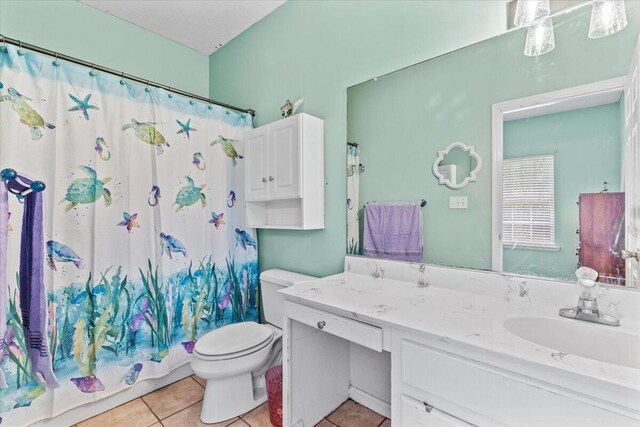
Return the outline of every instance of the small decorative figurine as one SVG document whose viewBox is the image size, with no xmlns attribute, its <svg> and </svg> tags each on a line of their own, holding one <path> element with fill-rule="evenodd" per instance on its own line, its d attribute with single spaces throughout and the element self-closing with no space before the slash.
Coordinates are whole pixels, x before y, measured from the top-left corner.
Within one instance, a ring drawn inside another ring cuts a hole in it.
<svg viewBox="0 0 640 427">
<path fill-rule="evenodd" d="M 280 107 L 280 109 L 282 113 L 282 118 L 286 118 L 292 115 L 293 109 L 293 105 L 289 99 L 287 99 L 284 104 Z"/>
<path fill-rule="evenodd" d="M 282 118 L 286 118 L 292 115 L 297 113 L 301 106 L 304 101 L 304 98 L 300 98 L 292 104 L 290 100 L 288 98 L 285 102 L 280 108 L 280 109 L 282 113 Z"/>
</svg>

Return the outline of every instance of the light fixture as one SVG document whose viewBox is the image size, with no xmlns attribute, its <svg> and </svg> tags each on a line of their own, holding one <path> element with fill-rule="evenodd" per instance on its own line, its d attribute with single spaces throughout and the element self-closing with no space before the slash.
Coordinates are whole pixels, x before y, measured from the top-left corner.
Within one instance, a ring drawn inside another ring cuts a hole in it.
<svg viewBox="0 0 640 427">
<path fill-rule="evenodd" d="M 542 18 L 549 16 L 551 12 L 549 0 L 518 0 L 516 6 L 514 21 L 514 25 L 517 27 L 528 26 Z"/>
<path fill-rule="evenodd" d="M 555 41 L 552 18 L 546 18 L 538 21 L 527 28 L 527 33 L 524 52 L 525 56 L 538 56 L 549 52 L 555 48 Z"/>
<path fill-rule="evenodd" d="M 614 34 L 623 29 L 627 26 L 627 21 L 624 0 L 597 0 L 593 5 L 588 36 L 593 39 L 605 37 Z"/>
</svg>

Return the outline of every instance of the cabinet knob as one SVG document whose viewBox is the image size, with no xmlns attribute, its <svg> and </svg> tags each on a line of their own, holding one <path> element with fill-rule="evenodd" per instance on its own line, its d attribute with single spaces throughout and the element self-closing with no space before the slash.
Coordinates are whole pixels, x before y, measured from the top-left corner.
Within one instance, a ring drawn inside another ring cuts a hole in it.
<svg viewBox="0 0 640 427">
<path fill-rule="evenodd" d="M 271 175 L 269 178 L 269 181 L 273 181 L 274 179 L 273 175 L 272 177 Z"/>
<path fill-rule="evenodd" d="M 266 183 L 267 181 L 267 179 L 263 177 L 262 180 L 263 183 Z"/>
<path fill-rule="evenodd" d="M 325 321 L 320 321 L 317 323 L 317 327 L 320 329 L 323 329 L 325 327 L 326 323 Z"/>
</svg>

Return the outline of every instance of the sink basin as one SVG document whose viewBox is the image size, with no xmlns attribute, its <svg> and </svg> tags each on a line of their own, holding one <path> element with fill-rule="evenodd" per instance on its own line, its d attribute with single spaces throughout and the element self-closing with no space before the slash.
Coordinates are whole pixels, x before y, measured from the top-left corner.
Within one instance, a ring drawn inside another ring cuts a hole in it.
<svg viewBox="0 0 640 427">
<path fill-rule="evenodd" d="M 619 328 L 591 323 L 576 320 L 529 317 L 512 317 L 503 322 L 506 329 L 516 335 L 531 342 L 562 352 L 590 359 L 636 369 L 640 369 L 640 336 L 621 331 Z"/>
</svg>

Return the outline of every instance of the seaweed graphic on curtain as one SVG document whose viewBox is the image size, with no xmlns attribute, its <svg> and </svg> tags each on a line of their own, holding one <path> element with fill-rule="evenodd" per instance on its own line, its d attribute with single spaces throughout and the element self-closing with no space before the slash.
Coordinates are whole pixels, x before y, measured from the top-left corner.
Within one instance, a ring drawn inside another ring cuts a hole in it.
<svg viewBox="0 0 640 427">
<path fill-rule="evenodd" d="M 74 344 L 73 351 L 74 359 L 82 376 L 69 378 L 83 393 L 91 393 L 104 390 L 104 386 L 98 377 L 96 377 L 97 354 L 105 345 L 108 335 L 117 335 L 118 331 L 115 325 L 111 323 L 112 317 L 110 312 L 113 307 L 109 300 L 102 308 L 98 302 L 100 295 L 106 292 L 104 285 L 99 285 L 92 289 L 91 273 L 85 285 L 86 300 L 84 300 L 85 318 L 81 318 L 74 324 Z"/>
<path fill-rule="evenodd" d="M 110 269 L 101 274 L 100 284 L 94 288 L 94 294 L 97 290 L 101 303 L 101 309 L 107 311 L 109 315 L 108 323 L 114 328 L 106 337 L 105 342 L 107 343 L 101 347 L 117 356 L 123 351 L 130 352 L 128 334 L 130 333 L 131 295 L 127 287 L 127 276 L 121 279 L 121 267 L 118 267 L 109 281 L 106 276 Z"/>
<path fill-rule="evenodd" d="M 181 343 L 187 352 L 191 354 L 195 346 L 199 323 L 204 318 L 207 311 L 211 315 L 215 310 L 215 302 L 213 305 L 210 300 L 211 295 L 216 299 L 217 289 L 217 278 L 215 275 L 215 266 L 209 257 L 206 263 L 200 261 L 198 270 L 192 272 L 192 263 L 190 263 L 187 275 L 185 277 L 185 281 L 188 285 L 188 294 L 182 299 L 182 326 L 188 340 Z"/>
<path fill-rule="evenodd" d="M 139 270 L 144 289 L 144 293 L 140 295 L 136 301 L 137 306 L 139 301 L 139 314 L 147 324 L 151 330 L 151 345 L 155 347 L 157 351 L 152 357 L 152 361 L 160 362 L 168 353 L 171 344 L 172 326 L 172 314 L 173 304 L 172 291 L 165 296 L 164 293 L 164 286 L 159 280 L 158 267 L 153 268 L 150 260 L 148 260 L 147 271 Z"/>
<path fill-rule="evenodd" d="M 192 353 L 196 340 L 200 323 L 204 322 L 207 326 L 218 325 L 225 317 L 225 313 L 230 310 L 230 322 L 246 321 L 250 304 L 249 273 L 245 268 L 241 270 L 242 281 L 239 279 L 234 260 L 226 260 L 226 269 L 222 287 L 216 272 L 216 267 L 210 257 L 205 261 L 200 261 L 198 269 L 194 271 L 191 263 L 182 283 L 187 285 L 187 293 L 182 300 L 181 312 L 182 324 L 187 340 L 181 343 L 188 353 Z"/>
<path fill-rule="evenodd" d="M 219 308 L 223 311 L 227 306 L 231 306 L 231 316 L 232 322 L 240 322 L 246 320 L 246 318 L 249 296 L 249 291 L 248 274 L 246 270 L 242 270 L 242 282 L 238 275 L 238 271 L 235 266 L 235 259 L 226 259 L 227 269 L 227 281 Z"/>
</svg>

